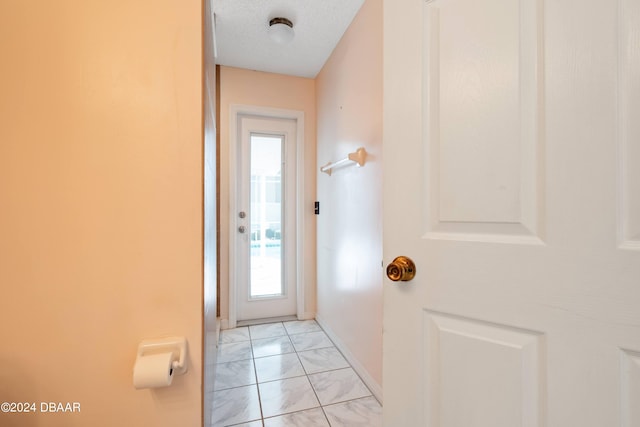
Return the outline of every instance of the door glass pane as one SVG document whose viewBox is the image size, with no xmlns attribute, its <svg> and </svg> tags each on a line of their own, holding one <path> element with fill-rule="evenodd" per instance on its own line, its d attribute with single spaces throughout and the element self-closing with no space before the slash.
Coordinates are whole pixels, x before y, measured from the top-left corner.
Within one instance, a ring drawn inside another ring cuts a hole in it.
<svg viewBox="0 0 640 427">
<path fill-rule="evenodd" d="M 252 135 L 250 151 L 251 155 L 251 187 L 250 191 L 251 209 L 251 236 L 250 279 L 250 298 L 278 296 L 284 295 L 284 289 L 282 275 L 283 256 L 282 233 L 282 214 L 283 210 L 282 195 L 282 153 L 283 139 L 279 136 Z"/>
</svg>

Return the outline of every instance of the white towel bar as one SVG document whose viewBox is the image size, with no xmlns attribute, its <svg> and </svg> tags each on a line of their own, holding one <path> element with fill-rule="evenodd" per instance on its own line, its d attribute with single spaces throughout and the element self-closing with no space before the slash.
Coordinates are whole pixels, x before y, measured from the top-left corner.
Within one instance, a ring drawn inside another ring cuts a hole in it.
<svg viewBox="0 0 640 427">
<path fill-rule="evenodd" d="M 366 152 L 364 148 L 360 147 L 354 153 L 349 153 L 347 157 L 341 160 L 331 163 L 331 162 L 320 168 L 320 171 L 331 175 L 332 169 L 337 168 L 350 163 L 350 162 L 354 162 L 360 167 L 364 166 L 366 157 Z"/>
</svg>

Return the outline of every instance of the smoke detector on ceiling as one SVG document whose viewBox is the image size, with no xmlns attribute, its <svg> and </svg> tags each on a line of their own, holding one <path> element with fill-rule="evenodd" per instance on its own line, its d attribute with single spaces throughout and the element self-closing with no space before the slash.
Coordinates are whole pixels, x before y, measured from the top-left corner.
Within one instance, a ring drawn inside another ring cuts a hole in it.
<svg viewBox="0 0 640 427">
<path fill-rule="evenodd" d="M 269 21 L 269 27 L 268 32 L 271 39 L 278 43 L 283 44 L 289 43 L 293 40 L 294 36 L 293 24 L 289 19 L 281 17 L 275 17 Z"/>
</svg>

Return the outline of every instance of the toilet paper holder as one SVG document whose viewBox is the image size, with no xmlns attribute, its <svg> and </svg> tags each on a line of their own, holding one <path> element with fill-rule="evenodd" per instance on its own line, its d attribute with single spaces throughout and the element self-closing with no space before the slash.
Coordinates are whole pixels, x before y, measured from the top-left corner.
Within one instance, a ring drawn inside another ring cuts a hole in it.
<svg viewBox="0 0 640 427">
<path fill-rule="evenodd" d="M 187 341 L 185 337 L 164 337 L 166 338 L 149 339 L 141 341 L 138 347 L 137 357 L 139 358 L 144 356 L 169 352 L 173 352 L 173 361 L 172 363 L 173 375 L 181 375 L 187 372 L 187 357 L 188 353 L 187 346 Z"/>
</svg>

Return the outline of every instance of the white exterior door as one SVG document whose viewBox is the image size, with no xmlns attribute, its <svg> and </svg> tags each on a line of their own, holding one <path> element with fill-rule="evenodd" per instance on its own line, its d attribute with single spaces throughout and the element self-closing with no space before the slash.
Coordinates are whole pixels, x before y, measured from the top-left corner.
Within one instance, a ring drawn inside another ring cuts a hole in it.
<svg viewBox="0 0 640 427">
<path fill-rule="evenodd" d="M 640 427 L 640 3 L 636 0 L 599 1 L 543 0 L 386 0 L 384 7 L 384 266 L 401 254 L 416 261 L 417 276 L 410 282 L 384 282 L 384 425 L 388 427 Z"/>
<path fill-rule="evenodd" d="M 293 315 L 297 313 L 296 284 L 297 252 L 296 223 L 296 189 L 297 185 L 296 158 L 296 121 L 288 119 L 239 115 L 236 188 L 237 186 L 235 229 L 236 243 L 235 272 L 237 303 L 237 320 L 249 320 Z"/>
</svg>

